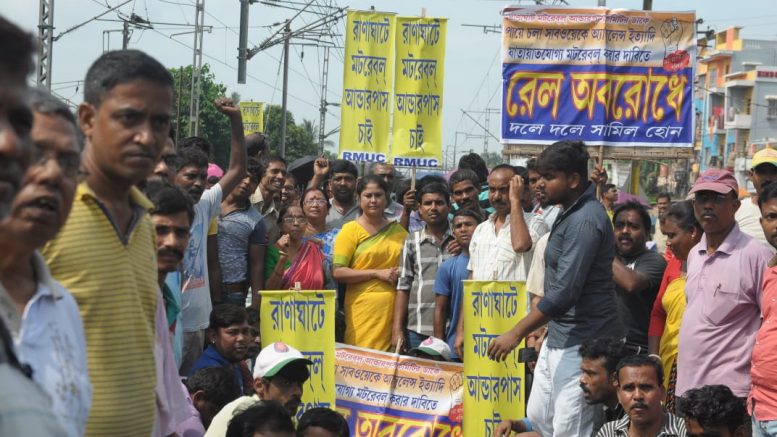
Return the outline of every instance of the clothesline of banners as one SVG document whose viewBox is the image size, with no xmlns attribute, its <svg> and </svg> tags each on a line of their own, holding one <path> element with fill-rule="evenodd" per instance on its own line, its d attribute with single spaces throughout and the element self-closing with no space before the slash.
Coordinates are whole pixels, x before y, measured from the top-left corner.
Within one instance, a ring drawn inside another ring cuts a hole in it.
<svg viewBox="0 0 777 437">
<path fill-rule="evenodd" d="M 523 410 L 526 398 L 523 376 L 524 368 L 514 351 L 505 362 L 496 363 L 488 358 L 486 351 L 491 340 L 514 325 L 526 313 L 528 302 L 523 282 L 495 282 L 465 281 L 463 303 L 465 322 L 464 363 L 440 362 L 334 343 L 335 292 L 331 290 L 290 291 L 262 291 L 261 318 L 261 339 L 266 346 L 280 340 L 298 349 L 313 363 L 310 367 L 311 378 L 305 384 L 299 415 L 314 407 L 333 408 L 343 414 L 354 436 L 375 436 L 433 435 L 438 436 L 478 435 L 491 436 L 502 418 L 512 417 L 513 412 Z"/>
<path fill-rule="evenodd" d="M 589 145 L 621 147 L 692 147 L 694 134 L 693 83 L 696 56 L 695 13 L 523 6 L 503 8 L 502 57 L 501 144 L 547 145 L 565 138 L 582 139 Z M 340 143 L 340 158 L 360 162 L 388 162 L 401 167 L 437 167 L 441 164 L 444 61 L 447 21 L 443 18 L 398 17 L 391 13 L 350 11 L 347 18 Z"/>
</svg>

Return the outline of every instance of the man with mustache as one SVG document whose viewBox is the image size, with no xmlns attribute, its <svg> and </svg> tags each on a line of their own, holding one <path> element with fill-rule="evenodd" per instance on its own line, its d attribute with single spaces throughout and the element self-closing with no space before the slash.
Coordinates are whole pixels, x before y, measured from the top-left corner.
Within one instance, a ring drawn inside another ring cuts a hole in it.
<svg viewBox="0 0 777 437">
<path fill-rule="evenodd" d="M 275 155 L 266 155 L 260 162 L 260 178 L 259 185 L 251 196 L 250 201 L 253 207 L 265 218 L 264 222 L 266 230 L 268 244 L 274 244 L 280 236 L 280 228 L 278 224 L 279 210 L 281 205 L 275 202 L 275 197 L 280 195 L 284 185 L 287 174 L 287 163 L 282 157 Z"/>
<path fill-rule="evenodd" d="M 527 161 L 527 164 L 529 187 L 530 191 L 534 197 L 535 206 L 532 212 L 535 216 L 542 216 L 549 230 L 552 229 L 554 223 L 561 209 L 558 205 L 553 205 L 548 203 L 546 198 L 542 194 L 539 189 L 539 183 L 540 175 L 537 166 L 537 158 L 532 158 Z"/>
<path fill-rule="evenodd" d="M 179 148 L 175 184 L 187 192 L 194 205 L 194 216 L 190 230 L 190 239 L 184 254 L 182 284 L 182 305 L 183 349 L 180 370 L 180 375 L 187 375 L 201 353 L 212 305 L 221 302 L 222 290 L 218 283 L 211 286 L 208 264 L 208 231 L 211 221 L 219 215 L 223 193 L 229 193 L 245 178 L 246 166 L 246 152 L 244 144 L 242 117 L 238 106 L 228 98 L 219 98 L 214 101 L 215 108 L 230 120 L 231 137 L 229 166 L 220 181 L 211 188 L 207 190 L 207 156 L 202 149 L 209 149 L 210 145 L 203 138 L 191 137 L 182 140 L 182 144 L 192 144 Z"/>
<path fill-rule="evenodd" d="M 410 233 L 405 240 L 401 257 L 401 272 L 396 289 L 397 293 L 394 306 L 392 341 L 392 351 L 401 339 L 405 350 L 416 348 L 427 338 L 434 334 L 435 296 L 433 288 L 439 266 L 452 255 L 447 249 L 449 243 L 454 240 L 448 218 L 450 207 L 450 198 L 446 184 L 431 182 L 420 188 L 416 193 L 416 200 L 419 205 L 419 212 L 425 226 L 420 230 Z"/>
<path fill-rule="evenodd" d="M 628 415 L 618 420 L 609 422 L 603 426 L 596 437 L 686 437 L 686 427 L 683 419 L 671 413 L 664 411 L 662 403 L 666 395 L 663 383 L 663 369 L 660 362 L 642 354 L 623 358 L 617 366 L 618 401 Z"/>
<path fill-rule="evenodd" d="M 663 255 L 647 249 L 646 242 L 649 238 L 650 216 L 642 205 L 632 201 L 617 206 L 614 211 L 613 222 L 615 237 L 616 256 L 613 261 L 613 280 L 616 286 L 616 292 L 619 313 L 623 323 L 628 329 L 626 342 L 633 352 L 647 354 L 647 334 L 650 315 L 666 265 Z"/>
<path fill-rule="evenodd" d="M 252 294 L 252 307 L 259 309 L 258 291 L 264 289 L 264 268 L 267 245 L 266 229 L 263 218 L 250 204 L 250 196 L 256 189 L 259 183 L 261 167 L 258 161 L 249 157 L 247 176 L 234 188 L 221 205 L 221 215 L 219 219 L 218 247 L 223 283 L 223 301 L 245 307 L 249 287 Z"/>
<path fill-rule="evenodd" d="M 157 412 L 154 435 L 166 436 L 175 432 L 177 426 L 185 422 L 192 416 L 186 407 L 187 403 L 185 393 L 181 385 L 172 345 L 180 313 L 180 299 L 166 283 L 167 274 L 178 271 L 190 236 L 190 228 L 194 213 L 190 198 L 181 190 L 163 180 L 154 180 L 145 185 L 144 192 L 154 206 L 150 213 L 151 221 L 155 231 L 155 241 L 157 249 L 158 282 L 160 290 L 155 320 L 156 328 L 156 339 L 154 351 L 156 370 L 156 380 Z"/>
<path fill-rule="evenodd" d="M 770 243 L 763 233 L 760 222 L 761 212 L 758 206 L 758 197 L 763 191 L 766 186 L 777 180 L 777 150 L 767 147 L 754 154 L 751 163 L 751 168 L 747 173 L 757 193 L 747 199 L 743 199 L 740 208 L 736 211 L 735 218 L 740 229 L 744 233 L 767 245 Z"/>
<path fill-rule="evenodd" d="M 7 218 L 29 162 L 32 145 L 31 134 L 33 115 L 26 94 L 28 90 L 26 79 L 33 68 L 32 56 L 36 47 L 33 36 L 23 31 L 0 15 L 0 220 Z M 27 367 L 20 364 L 14 348 L 11 332 L 17 332 L 21 324 L 21 318 L 15 304 L 0 282 L 0 384 L 3 388 L 0 392 L 0 435 L 43 435 L 62 436 L 67 435 L 53 414 L 50 401 L 45 391 L 30 379 Z M 0 239 L 12 239 L 17 237 L 1 233 Z"/>
<path fill-rule="evenodd" d="M 539 189 L 550 203 L 564 205 L 550 235 L 545 255 L 544 295 L 528 314 L 511 329 L 492 341 L 488 350 L 489 358 L 498 361 L 504 361 L 524 338 L 544 324 L 548 323 L 548 333 L 540 351 L 535 372 L 535 377 L 528 403 L 527 415 L 542 436 L 590 435 L 595 415 L 595 409 L 585 404 L 578 387 L 580 368 L 579 344 L 591 338 L 606 336 L 619 338 L 625 334 L 618 314 L 612 275 L 612 262 L 614 255 L 614 239 L 612 225 L 595 196 L 595 185 L 589 181 L 588 170 L 589 156 L 582 141 L 563 140 L 555 143 L 544 150 L 538 159 Z M 516 195 L 516 204 L 521 199 Z"/>
<path fill-rule="evenodd" d="M 230 420 L 238 413 L 262 401 L 275 401 L 284 407 L 292 416 L 296 415 L 300 405 L 305 383 L 310 377 L 309 366 L 313 363 L 304 357 L 298 350 L 280 341 L 267 346 L 262 350 L 257 358 L 253 373 L 255 394 L 251 396 L 243 396 L 226 405 L 213 419 L 204 437 L 225 437 Z"/>
<path fill-rule="evenodd" d="M 627 414 L 619 402 L 617 390 L 617 379 L 616 368 L 621 359 L 628 355 L 622 340 L 605 337 L 588 340 L 580 345 L 579 353 L 582 359 L 580 368 L 582 373 L 579 380 L 579 386 L 583 393 L 583 397 L 588 405 L 597 405 L 601 407 L 595 418 L 592 436 L 596 435 L 605 423 L 622 419 Z M 505 420 L 498 427 L 495 433 L 496 437 L 508 437 L 510 430 L 517 433 L 530 432 L 533 428 L 530 421 L 526 418 L 522 420 Z M 535 432 L 525 437 L 534 437 L 540 435 Z"/>
<path fill-rule="evenodd" d="M 65 222 L 73 202 L 77 184 L 82 139 L 74 117 L 68 107 L 45 90 L 36 88 L 29 92 L 34 117 L 31 134 L 33 145 L 32 163 L 27 169 L 11 210 L 11 215 L 0 223 L 0 279 L 21 318 L 21 328 L 14 338 L 20 360 L 31 365 L 33 378 L 51 396 L 55 416 L 71 437 L 83 435 L 91 403 L 91 386 L 89 380 L 84 332 L 78 307 L 74 298 L 62 285 L 53 279 L 38 249 L 57 234 Z M 57 389 L 66 386 L 68 390 Z"/>
<path fill-rule="evenodd" d="M 531 257 L 526 255 L 540 236 L 531 234 L 524 217 L 522 204 L 525 182 L 524 178 L 518 175 L 515 168 L 505 163 L 493 168 L 488 176 L 489 200 L 495 212 L 475 229 L 470 245 L 470 260 L 468 266 L 472 280 L 503 280 L 524 281 Z"/>
<path fill-rule="evenodd" d="M 735 211 L 741 206 L 737 196 L 738 186 L 734 176 L 726 170 L 710 169 L 700 174 L 690 192 L 694 196 L 693 205 L 695 214 L 704 232 L 700 241 L 688 254 L 685 294 L 687 301 L 679 333 L 679 350 L 677 365 L 676 396 L 682 396 L 687 390 L 711 384 L 722 384 L 728 386 L 736 396 L 745 399 L 751 388 L 751 360 L 756 334 L 761 323 L 761 301 L 763 276 L 774 251 L 741 231 L 735 220 Z"/>
<path fill-rule="evenodd" d="M 360 213 L 360 209 L 355 195 L 358 176 L 358 170 L 352 162 L 338 159 L 330 162 L 328 166 L 329 178 L 329 185 L 332 196 L 330 201 L 331 205 L 326 220 L 326 224 L 328 228 L 341 228 L 345 223 L 356 219 Z M 316 169 L 319 173 L 323 171 L 318 165 Z"/>
</svg>

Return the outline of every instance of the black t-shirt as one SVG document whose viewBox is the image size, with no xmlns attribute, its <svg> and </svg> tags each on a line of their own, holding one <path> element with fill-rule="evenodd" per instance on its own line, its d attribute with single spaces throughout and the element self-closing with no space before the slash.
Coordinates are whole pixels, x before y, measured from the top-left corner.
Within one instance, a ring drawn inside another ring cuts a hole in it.
<svg viewBox="0 0 777 437">
<path fill-rule="evenodd" d="M 648 278 L 650 285 L 642 291 L 634 293 L 628 293 L 616 285 L 618 307 L 619 313 L 624 324 L 628 329 L 627 338 L 627 344 L 647 349 L 647 335 L 651 313 L 666 266 L 663 256 L 653 251 L 645 250 L 634 258 L 626 258 L 617 253 L 618 258 L 626 267 L 644 274 Z"/>
</svg>

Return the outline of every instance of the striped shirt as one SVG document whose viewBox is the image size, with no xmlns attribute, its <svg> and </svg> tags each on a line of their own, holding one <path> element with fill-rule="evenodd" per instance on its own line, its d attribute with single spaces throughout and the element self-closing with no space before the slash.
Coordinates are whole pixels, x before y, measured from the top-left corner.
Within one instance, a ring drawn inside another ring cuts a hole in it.
<svg viewBox="0 0 777 437">
<path fill-rule="evenodd" d="M 433 335 L 434 310 L 436 297 L 433 288 L 435 279 L 439 266 L 451 256 L 447 251 L 447 245 L 454 239 L 449 228 L 445 230 L 441 243 L 437 243 L 434 236 L 426 233 L 426 226 L 420 230 L 409 234 L 405 240 L 402 252 L 400 266 L 400 273 L 397 290 L 409 293 L 407 329 L 425 335 Z"/>
<path fill-rule="evenodd" d="M 665 423 L 656 437 L 685 437 L 687 433 L 684 419 L 671 413 L 667 412 L 665 416 Z M 630 417 L 627 415 L 618 420 L 606 423 L 598 432 L 597 437 L 616 437 L 629 436 Z"/>
<path fill-rule="evenodd" d="M 154 421 L 155 407 L 155 369 L 154 365 L 155 315 L 158 296 L 156 253 L 153 228 L 146 210 L 153 206 L 134 186 L 129 194 L 136 211 L 130 231 L 124 237 L 118 234 L 117 229 L 92 190 L 83 182 L 78 186 L 71 213 L 58 235 L 45 246 L 42 252 L 49 265 L 52 276 L 69 290 L 78 303 L 85 331 L 89 372 L 93 388 L 93 400 L 86 431 L 86 436 L 131 435 L 150 435 Z"/>
</svg>

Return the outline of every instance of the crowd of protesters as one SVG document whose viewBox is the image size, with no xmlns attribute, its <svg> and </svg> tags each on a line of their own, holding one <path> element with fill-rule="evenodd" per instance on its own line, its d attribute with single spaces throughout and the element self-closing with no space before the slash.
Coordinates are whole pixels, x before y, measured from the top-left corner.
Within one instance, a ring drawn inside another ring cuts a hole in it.
<svg viewBox="0 0 777 437">
<path fill-rule="evenodd" d="M 479 154 L 466 154 L 449 177 L 431 175 L 410 182 L 387 163 L 374 163 L 361 170 L 352 161 L 315 159 L 309 182 L 293 175 L 260 132 L 244 137 L 239 107 L 225 97 L 213 103 L 230 123 L 229 162 L 224 170 L 209 160 L 213 146 L 204 138 L 169 139 L 174 80 L 159 62 L 139 50 L 107 51 L 89 67 L 84 83 L 84 100 L 75 113 L 47 91 L 27 86 L 34 52 L 33 38 L 0 16 L 0 386 L 0 435 L 347 436 L 348 424 L 335 410 L 310 409 L 295 420 L 312 363 L 299 351 L 284 342 L 263 345 L 257 327 L 261 290 L 338 289 L 335 339 L 350 345 L 438 360 L 460 361 L 464 358 L 463 280 L 525 281 L 532 307 L 524 318 L 489 344 L 488 357 L 503 361 L 526 339 L 521 355 L 533 374 L 527 408 L 499 425 L 494 435 L 585 436 L 777 436 L 777 270 L 777 152 L 767 148 L 754 155 L 750 177 L 757 193 L 740 201 L 737 179 L 727 170 L 711 169 L 701 173 L 685 199 L 674 202 L 668 193 L 658 195 L 655 220 L 647 206 L 637 201 L 618 202 L 618 190 L 601 167 L 593 166 L 583 143 L 563 138 L 523 166 L 500 164 L 489 170 Z"/>
</svg>

